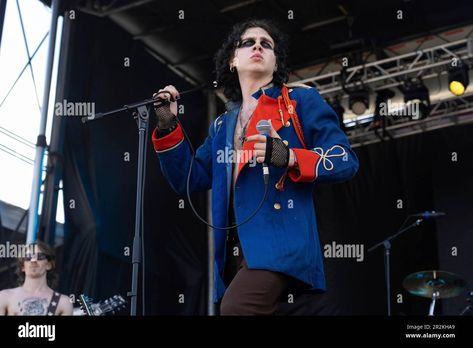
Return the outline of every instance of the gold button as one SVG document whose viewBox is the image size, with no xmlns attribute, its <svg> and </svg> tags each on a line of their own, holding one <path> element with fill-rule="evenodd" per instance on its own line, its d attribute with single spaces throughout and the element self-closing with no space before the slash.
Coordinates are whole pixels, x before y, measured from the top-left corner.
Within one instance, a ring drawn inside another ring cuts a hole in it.
<svg viewBox="0 0 473 348">
<path fill-rule="evenodd" d="M 287 146 L 288 146 L 288 141 L 286 140 L 281 141 Z"/>
<path fill-rule="evenodd" d="M 285 127 L 289 127 L 291 124 L 288 120 L 285 125 Z"/>
<path fill-rule="evenodd" d="M 274 209 L 278 210 L 281 209 L 281 204 L 279 203 L 274 203 Z"/>
</svg>

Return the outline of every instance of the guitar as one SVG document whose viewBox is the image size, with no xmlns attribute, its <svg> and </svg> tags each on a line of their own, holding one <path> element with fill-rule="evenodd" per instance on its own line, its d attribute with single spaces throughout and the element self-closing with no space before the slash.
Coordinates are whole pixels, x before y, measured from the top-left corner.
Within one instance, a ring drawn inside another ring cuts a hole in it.
<svg viewBox="0 0 473 348">
<path fill-rule="evenodd" d="M 81 294 L 77 299 L 80 305 L 81 315 L 94 316 L 100 316 L 108 314 L 106 313 L 114 314 L 118 313 L 120 310 L 124 309 L 127 302 L 121 295 L 115 295 L 103 301 L 94 304 L 92 298 L 88 297 L 87 295 Z"/>
</svg>

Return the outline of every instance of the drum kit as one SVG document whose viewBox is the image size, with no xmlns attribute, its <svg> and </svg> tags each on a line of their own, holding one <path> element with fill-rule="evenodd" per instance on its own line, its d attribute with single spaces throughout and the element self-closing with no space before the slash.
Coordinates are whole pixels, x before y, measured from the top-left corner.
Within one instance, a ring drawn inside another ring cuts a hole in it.
<svg viewBox="0 0 473 348">
<path fill-rule="evenodd" d="M 403 280 L 403 287 L 411 294 L 431 299 L 431 302 L 429 310 L 429 316 L 433 316 L 437 299 L 445 299 L 455 297 L 466 292 L 467 282 L 459 276 L 453 273 L 444 271 L 432 270 L 430 271 L 423 271 L 410 274 Z"/>
<path fill-rule="evenodd" d="M 411 294 L 431 299 L 429 311 L 430 316 L 434 316 L 435 305 L 437 300 L 455 297 L 466 292 L 467 282 L 456 274 L 444 271 L 434 270 L 429 271 L 423 271 L 410 274 L 404 279 L 403 284 L 404 288 Z M 398 232 L 388 237 L 384 240 L 372 246 L 368 251 L 368 253 L 380 247 L 384 247 L 384 259 L 386 290 L 387 314 L 391 316 L 391 294 L 390 259 L 391 251 L 392 247 L 391 242 L 405 232 L 418 226 L 426 220 L 439 217 L 445 216 L 445 213 L 433 211 L 427 211 L 423 213 L 413 214 L 408 216 L 401 226 Z M 473 309 L 473 305 L 468 305 L 461 314 L 462 316 L 465 312 Z M 409 225 L 406 224 L 411 218 L 415 218 L 415 221 Z M 473 291 L 469 293 L 473 297 Z"/>
</svg>

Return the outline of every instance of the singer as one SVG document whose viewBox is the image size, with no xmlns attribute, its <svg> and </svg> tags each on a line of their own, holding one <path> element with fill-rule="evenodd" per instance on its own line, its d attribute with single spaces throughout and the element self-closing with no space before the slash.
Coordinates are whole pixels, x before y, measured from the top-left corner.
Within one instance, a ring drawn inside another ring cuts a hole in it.
<svg viewBox="0 0 473 348">
<path fill-rule="evenodd" d="M 262 208 L 250 221 L 233 230 L 214 229 L 215 251 L 215 303 L 221 300 L 220 315 L 274 315 L 282 295 L 295 286 L 312 290 L 325 291 L 325 280 L 312 193 L 315 184 L 341 182 L 351 179 L 358 170 L 358 161 L 339 125 L 338 117 L 315 89 L 304 85 L 286 85 L 288 78 L 286 36 L 269 20 L 249 20 L 235 25 L 215 57 L 217 81 L 232 105 L 210 125 L 207 138 L 197 151 L 193 164 L 190 185 L 191 192 L 212 189 L 212 207 L 213 225 L 220 227 L 231 226 L 243 221 L 255 211 L 265 190 L 261 165 L 265 165 L 269 171 L 269 192 Z M 177 194 L 185 194 L 187 176 L 191 158 L 190 148 L 176 119 L 178 91 L 172 86 L 167 86 L 156 93 L 156 98 L 169 100 L 168 106 L 156 108 L 157 126 L 151 138 L 158 156 L 163 174 Z M 256 161 L 253 166 L 249 165 L 248 156 L 232 156 L 242 161 L 222 160 L 221 151 L 252 151 Z M 270 131 L 259 134 L 256 126 L 260 120 L 270 120 Z"/>
</svg>

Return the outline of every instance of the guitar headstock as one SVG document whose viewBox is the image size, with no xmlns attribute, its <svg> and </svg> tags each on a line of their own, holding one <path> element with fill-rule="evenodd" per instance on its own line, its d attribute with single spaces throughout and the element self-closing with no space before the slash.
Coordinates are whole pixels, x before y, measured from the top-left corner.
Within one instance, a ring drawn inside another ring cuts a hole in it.
<svg viewBox="0 0 473 348">
<path fill-rule="evenodd" d="M 115 295 L 103 301 L 97 303 L 93 303 L 93 299 L 83 294 L 82 294 L 77 298 L 81 308 L 85 315 L 90 316 L 100 316 L 104 315 L 108 313 L 112 314 L 116 314 L 120 311 L 124 309 L 127 302 L 121 295 Z"/>
<path fill-rule="evenodd" d="M 93 299 L 87 296 L 88 295 L 80 294 L 78 298 L 78 301 L 80 305 L 81 310 L 83 311 L 85 315 L 90 316 L 91 316 L 95 315 L 93 309 Z"/>
<path fill-rule="evenodd" d="M 114 296 L 99 303 L 98 306 L 98 310 L 102 313 L 98 315 L 103 315 L 106 313 L 116 314 L 120 311 L 124 309 L 126 304 L 126 300 L 120 295 L 114 295 Z"/>
</svg>

